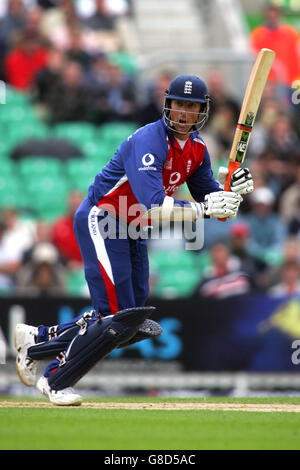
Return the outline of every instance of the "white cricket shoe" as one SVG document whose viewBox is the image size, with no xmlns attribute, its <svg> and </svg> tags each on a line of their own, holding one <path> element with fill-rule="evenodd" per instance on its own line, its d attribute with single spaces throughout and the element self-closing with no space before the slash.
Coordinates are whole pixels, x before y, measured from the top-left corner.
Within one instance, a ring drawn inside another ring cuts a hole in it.
<svg viewBox="0 0 300 470">
<path fill-rule="evenodd" d="M 76 406 L 81 405 L 82 401 L 82 397 L 74 392 L 74 390 L 70 387 L 57 391 L 51 389 L 49 385 L 46 377 L 42 376 L 38 381 L 36 386 L 40 393 L 46 397 L 49 398 L 50 402 L 56 405 L 61 406 Z"/>
<path fill-rule="evenodd" d="M 29 347 L 35 345 L 35 338 L 38 334 L 38 328 L 24 324 L 17 324 L 15 329 L 14 336 L 14 346 L 17 351 L 16 364 L 16 369 L 20 379 L 22 383 L 29 387 L 34 385 L 36 381 L 36 377 L 38 361 L 34 360 L 27 356 L 27 351 Z"/>
</svg>

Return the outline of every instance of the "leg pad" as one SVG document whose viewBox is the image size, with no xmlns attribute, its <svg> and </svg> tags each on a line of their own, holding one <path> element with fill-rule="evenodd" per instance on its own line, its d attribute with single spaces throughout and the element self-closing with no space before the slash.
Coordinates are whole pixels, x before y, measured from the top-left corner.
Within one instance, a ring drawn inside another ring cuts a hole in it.
<svg viewBox="0 0 300 470">
<path fill-rule="evenodd" d="M 139 328 L 148 317 L 155 311 L 155 307 L 137 307 L 120 311 L 111 317 L 105 317 L 88 326 L 84 334 L 78 334 L 71 343 L 66 353 L 66 362 L 63 364 L 49 377 L 48 382 L 51 388 L 55 390 L 60 390 L 72 386 L 79 380 L 98 362 L 107 356 L 110 352 L 121 344 L 130 341 L 132 337 L 136 334 Z"/>
</svg>

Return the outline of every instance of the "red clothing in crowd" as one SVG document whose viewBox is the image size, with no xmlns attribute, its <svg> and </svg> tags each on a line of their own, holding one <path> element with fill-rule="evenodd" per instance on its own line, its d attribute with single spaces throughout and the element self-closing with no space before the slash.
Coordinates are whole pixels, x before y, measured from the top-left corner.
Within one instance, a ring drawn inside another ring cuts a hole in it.
<svg viewBox="0 0 300 470">
<path fill-rule="evenodd" d="M 260 26 L 252 31 L 250 39 L 251 46 L 255 53 L 259 52 L 261 48 L 268 48 L 274 50 L 276 54 L 271 71 L 269 76 L 269 80 L 282 82 L 290 87 L 294 81 L 300 79 L 300 35 L 296 28 L 286 24 L 281 24 L 272 29 L 266 26 Z"/>
<path fill-rule="evenodd" d="M 54 224 L 53 229 L 53 242 L 59 250 L 62 256 L 68 261 L 74 261 L 82 263 L 82 259 L 80 250 L 76 239 L 74 234 L 73 227 L 73 217 L 67 216 L 60 219 Z"/>
<path fill-rule="evenodd" d="M 5 74 L 7 83 L 20 90 L 27 90 L 32 83 L 37 72 L 46 66 L 48 59 L 48 50 L 40 46 L 30 53 L 27 52 L 21 47 L 10 52 L 5 59 Z"/>
</svg>

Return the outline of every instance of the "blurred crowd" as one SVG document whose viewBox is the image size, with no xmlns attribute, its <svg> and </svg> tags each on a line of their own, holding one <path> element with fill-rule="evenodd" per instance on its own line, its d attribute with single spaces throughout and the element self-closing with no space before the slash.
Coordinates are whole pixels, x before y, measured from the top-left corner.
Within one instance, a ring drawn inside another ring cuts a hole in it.
<svg viewBox="0 0 300 470">
<path fill-rule="evenodd" d="M 110 121 L 129 121 L 144 125 L 161 117 L 164 93 L 173 77 L 171 70 L 162 71 L 150 84 L 148 99 L 141 104 L 137 97 L 135 83 L 137 72 L 122 67 L 113 58 L 113 53 L 122 51 L 122 42 L 118 27 L 118 20 L 132 15 L 130 0 L 84 0 L 85 8 L 81 0 L 8 0 L 2 2 L 0 13 L 0 31 L 1 79 L 20 91 L 30 94 L 33 104 L 39 108 L 45 120 L 51 123 L 86 120 L 100 125 Z M 265 89 L 248 150 L 246 163 L 254 177 L 255 191 L 244 199 L 238 218 L 225 223 L 215 220 L 206 220 L 204 248 L 193 253 L 197 263 L 202 257 L 207 260 L 191 294 L 220 298 L 255 291 L 268 293 L 273 296 L 300 295 L 300 92 L 296 80 L 300 80 L 300 62 L 295 59 L 291 70 L 291 61 L 286 52 L 281 57 L 279 74 L 277 64 Z M 22 295 L 63 295 L 67 293 L 66 274 L 82 270 L 81 256 L 73 234 L 72 221 L 74 212 L 85 195 L 73 190 L 69 197 L 69 210 L 65 217 L 52 223 L 24 220 L 15 208 L 3 208 L 1 212 L 0 231 L 0 293 L 16 293 Z M 239 100 L 229 92 L 229 86 L 221 72 L 213 69 L 205 77 L 211 99 L 210 118 L 202 133 L 211 155 L 213 170 L 216 176 L 220 166 L 226 165 L 241 104 Z M 260 35 L 277 32 L 282 23 L 281 12 L 276 6 L 265 10 L 265 24 L 251 35 L 250 42 L 254 55 L 261 46 Z M 299 32 L 289 27 L 281 32 L 292 48 L 293 40 L 299 42 Z M 265 46 L 278 50 L 288 45 L 282 40 Z M 184 186 L 175 197 L 190 199 Z M 156 272 L 153 281 L 153 292 L 161 274 Z M 160 249 L 159 244 L 150 245 L 150 250 Z M 184 249 L 180 242 L 177 249 Z"/>
<path fill-rule="evenodd" d="M 135 99 L 131 74 L 124 72 L 117 60 L 112 59 L 113 54 L 122 53 L 124 44 L 119 21 L 130 16 L 130 0 L 34 0 L 3 0 L 7 7 L 0 21 L 0 59 L 1 66 L 0 75 L 3 80 L 20 91 L 29 92 L 36 103 L 44 110 L 46 118 L 52 123 L 61 121 L 86 120 L 101 124 L 109 120 L 124 119 L 133 120 L 135 112 Z"/>
</svg>

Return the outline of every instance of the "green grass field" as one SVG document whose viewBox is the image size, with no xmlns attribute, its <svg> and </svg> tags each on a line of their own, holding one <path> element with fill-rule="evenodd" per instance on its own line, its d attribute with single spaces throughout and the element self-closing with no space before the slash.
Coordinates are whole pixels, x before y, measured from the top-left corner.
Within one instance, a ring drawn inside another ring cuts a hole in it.
<svg viewBox="0 0 300 470">
<path fill-rule="evenodd" d="M 76 407 L 45 407 L 46 400 L 34 400 L 34 406 L 19 407 L 5 406 L 5 402 L 12 402 L 12 398 L 0 397 L 0 450 L 7 450 L 51 450 L 95 449 L 114 450 L 189 450 L 214 449 L 300 449 L 300 412 L 283 412 L 200 410 L 171 410 L 133 409 L 108 409 Z M 276 404 L 291 405 L 300 405 L 300 398 L 283 398 L 274 398 L 228 399 L 224 398 L 196 399 L 180 399 L 126 398 L 101 400 L 102 404 L 106 402 L 131 403 L 158 403 L 176 404 L 223 403 L 272 405 Z M 17 398 L 17 402 L 26 400 Z M 88 406 L 89 400 L 85 400 Z"/>
</svg>

